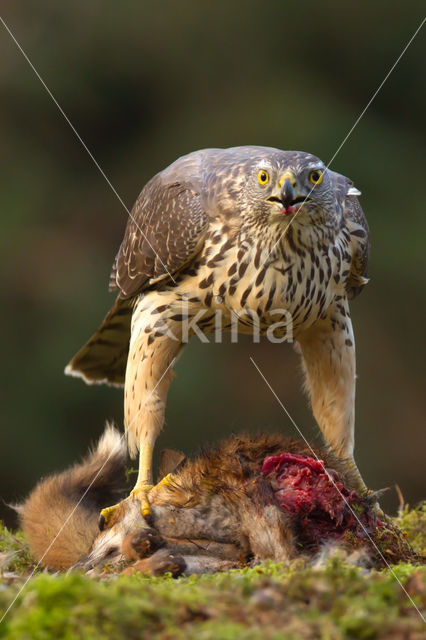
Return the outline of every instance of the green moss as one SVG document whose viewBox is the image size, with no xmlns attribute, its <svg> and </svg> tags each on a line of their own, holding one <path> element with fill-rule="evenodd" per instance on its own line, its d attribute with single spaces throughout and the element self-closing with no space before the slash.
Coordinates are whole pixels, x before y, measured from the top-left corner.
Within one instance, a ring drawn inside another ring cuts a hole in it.
<svg viewBox="0 0 426 640">
<path fill-rule="evenodd" d="M 0 570 L 3 572 L 7 571 L 21 574 L 30 569 L 32 569 L 35 564 L 22 532 L 18 531 L 13 533 L 4 526 L 0 520 Z"/>
<path fill-rule="evenodd" d="M 387 638 L 396 626 L 405 634 L 420 632 L 423 622 L 390 571 L 365 573 L 334 558 L 325 569 L 315 570 L 268 562 L 253 568 L 218 574 L 180 579 L 118 576 L 107 580 L 94 580 L 79 574 L 53 576 L 45 574 L 34 577 L 19 596 L 0 629 L 0 636 L 13 640 L 47 640 L 60 637 L 66 640 L 77 638 L 185 638 L 210 639 L 245 638 L 249 639 L 300 638 Z M 398 579 L 409 588 L 419 607 L 422 581 L 426 581 L 426 569 L 407 566 L 399 571 Z M 0 591 L 0 608 L 6 608 L 19 589 L 18 582 Z"/>
<path fill-rule="evenodd" d="M 417 610 L 425 606 L 426 568 L 406 563 L 395 565 L 390 569 L 366 572 L 347 564 L 337 555 L 322 569 L 312 569 L 301 560 L 290 564 L 267 562 L 255 567 L 209 575 L 184 577 L 174 580 L 170 577 L 153 578 L 142 574 L 128 576 L 109 574 L 102 579 L 95 579 L 79 574 L 54 574 L 42 573 L 31 578 L 21 592 L 26 576 L 16 577 L 11 583 L 9 572 L 0 583 L 0 614 L 18 596 L 0 627 L 0 637 L 10 640 L 93 639 L 100 640 L 126 638 L 221 640 L 238 638 L 244 640 L 298 640 L 303 637 L 323 640 L 339 640 L 349 638 L 421 637 L 423 623 Z M 20 534 L 12 534 L 2 527 L 0 531 L 0 549 L 2 553 L 16 553 L 15 559 L 10 562 L 16 574 L 32 568 L 28 551 Z M 406 510 L 396 522 L 406 530 L 408 540 L 415 543 L 421 551 L 421 532 L 425 508 L 414 512 Z"/>
<path fill-rule="evenodd" d="M 417 507 L 410 509 L 409 505 L 406 505 L 395 520 L 395 522 L 405 534 L 407 537 L 407 541 L 409 542 L 416 552 L 423 556 L 426 556 L 426 502 L 424 502 Z"/>
</svg>

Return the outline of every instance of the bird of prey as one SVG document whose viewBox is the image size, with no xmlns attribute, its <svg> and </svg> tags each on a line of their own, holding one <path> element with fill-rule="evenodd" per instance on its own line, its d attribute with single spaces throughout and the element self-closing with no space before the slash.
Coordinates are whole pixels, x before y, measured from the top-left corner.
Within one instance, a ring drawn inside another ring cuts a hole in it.
<svg viewBox="0 0 426 640">
<path fill-rule="evenodd" d="M 366 274 L 369 251 L 369 230 L 357 197 L 360 193 L 349 179 L 328 169 L 320 159 L 308 153 L 257 146 L 244 146 L 225 149 L 204 149 L 183 156 L 152 178 L 143 188 L 133 208 L 111 273 L 110 290 L 119 292 L 115 302 L 100 327 L 67 366 L 66 373 L 82 377 L 86 382 L 124 385 L 124 420 L 130 454 L 135 457 L 139 450 L 139 474 L 132 494 L 140 500 L 143 514 L 150 514 L 146 495 L 152 484 L 152 455 L 156 440 L 163 425 L 166 400 L 172 377 L 172 364 L 191 334 L 216 331 L 219 318 L 220 328 L 271 335 L 272 329 L 281 335 L 290 327 L 302 357 L 313 413 L 326 441 L 338 457 L 348 459 L 356 470 L 354 459 L 355 346 L 348 301 L 356 296 L 367 282 Z"/>
</svg>

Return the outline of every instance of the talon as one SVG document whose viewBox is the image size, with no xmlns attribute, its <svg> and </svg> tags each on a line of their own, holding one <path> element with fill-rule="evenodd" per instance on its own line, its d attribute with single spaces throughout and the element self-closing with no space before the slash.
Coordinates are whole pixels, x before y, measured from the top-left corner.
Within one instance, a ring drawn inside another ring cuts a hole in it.
<svg viewBox="0 0 426 640">
<path fill-rule="evenodd" d="M 99 531 L 101 532 L 104 530 L 106 522 L 105 516 L 101 512 L 99 516 L 98 525 Z"/>
<path fill-rule="evenodd" d="M 119 504 L 117 504 L 104 508 L 101 510 L 99 519 L 98 524 L 100 531 L 103 531 L 105 527 L 109 525 L 110 523 L 111 518 L 113 514 L 119 506 Z"/>
<path fill-rule="evenodd" d="M 120 512 L 117 513 L 118 507 L 128 500 L 130 499 L 134 499 L 138 500 L 141 506 L 141 513 L 148 525 L 152 525 L 152 517 L 151 508 L 148 499 L 148 494 L 153 487 L 153 485 L 147 484 L 142 484 L 137 486 L 131 491 L 129 496 L 120 503 L 107 507 L 101 510 L 98 524 L 100 531 L 102 531 L 113 524 L 115 520 L 119 519 Z"/>
<path fill-rule="evenodd" d="M 149 484 L 144 484 L 136 487 L 131 491 L 130 496 L 136 499 L 140 502 L 141 506 L 141 511 L 142 515 L 145 519 L 150 518 L 151 514 L 151 508 L 148 499 L 147 495 L 154 486 Z"/>
</svg>

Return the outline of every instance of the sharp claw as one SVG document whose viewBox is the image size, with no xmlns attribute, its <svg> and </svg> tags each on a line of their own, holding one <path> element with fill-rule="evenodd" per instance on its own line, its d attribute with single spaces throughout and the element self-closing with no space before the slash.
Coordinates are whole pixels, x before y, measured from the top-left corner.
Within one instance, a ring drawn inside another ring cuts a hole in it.
<svg viewBox="0 0 426 640">
<path fill-rule="evenodd" d="M 141 513 L 144 518 L 147 522 L 149 518 L 152 523 L 151 507 L 148 500 L 147 495 L 151 490 L 153 486 L 148 484 L 144 484 L 134 488 L 129 495 L 135 498 L 140 502 L 141 506 Z"/>
<path fill-rule="evenodd" d="M 139 500 L 141 507 L 141 513 L 146 522 L 151 526 L 152 526 L 153 521 L 151 509 L 147 496 L 153 485 L 145 484 L 136 487 L 131 491 L 129 497 L 124 500 L 134 499 Z M 121 503 L 102 509 L 100 513 L 98 524 L 100 531 L 103 531 L 109 524 L 112 515 Z"/>
<path fill-rule="evenodd" d="M 119 505 L 120 504 L 116 504 L 105 508 L 101 510 L 99 518 L 98 524 L 100 531 L 103 531 L 106 526 L 108 526 L 110 519 L 112 515 Z"/>
<path fill-rule="evenodd" d="M 99 531 L 103 531 L 105 527 L 106 522 L 105 517 L 102 512 L 101 512 L 99 516 L 98 525 Z"/>
<path fill-rule="evenodd" d="M 154 521 L 151 510 L 148 513 L 143 516 L 148 526 L 153 527 L 154 525 Z"/>
</svg>

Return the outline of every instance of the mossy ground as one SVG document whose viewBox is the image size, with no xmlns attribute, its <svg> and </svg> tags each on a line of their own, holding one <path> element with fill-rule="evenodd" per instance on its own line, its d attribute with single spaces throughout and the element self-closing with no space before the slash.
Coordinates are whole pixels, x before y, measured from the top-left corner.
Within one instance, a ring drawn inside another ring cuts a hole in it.
<svg viewBox="0 0 426 640">
<path fill-rule="evenodd" d="M 419 640 L 425 637 L 425 627 L 408 594 L 421 612 L 425 607 L 426 566 L 405 564 L 393 565 L 391 570 L 366 572 L 348 565 L 336 556 L 322 569 L 308 568 L 296 563 L 291 566 L 268 562 L 253 568 L 231 571 L 227 573 L 184 578 L 151 578 L 137 573 L 133 577 L 111 575 L 103 579 L 92 579 L 80 574 L 60 575 L 37 572 L 23 589 L 0 626 L 0 637 L 12 640 L 89 639 L 184 638 L 201 640 L 240 639 L 287 639 L 400 638 Z M 2 579 L 0 583 L 0 612 L 5 611 L 33 569 L 29 553 L 21 536 L 0 528 L 0 560 L 2 564 Z M 426 507 L 415 510 L 406 509 L 397 521 L 418 553 L 425 554 Z"/>
</svg>

